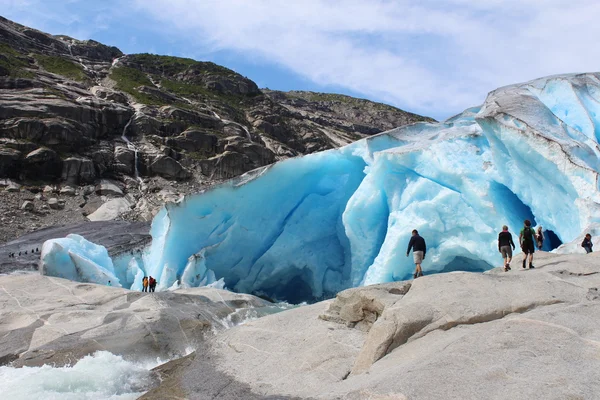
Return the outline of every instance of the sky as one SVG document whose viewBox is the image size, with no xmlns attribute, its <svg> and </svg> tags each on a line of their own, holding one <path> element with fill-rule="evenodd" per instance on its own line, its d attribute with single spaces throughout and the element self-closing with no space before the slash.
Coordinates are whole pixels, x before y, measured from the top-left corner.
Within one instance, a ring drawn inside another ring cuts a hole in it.
<svg viewBox="0 0 600 400">
<path fill-rule="evenodd" d="M 596 45 L 600 34 L 600 3 L 596 0 L 326 0 L 44 0 L 0 0 L 0 15 L 25 25 L 53 34 L 65 34 L 78 39 L 93 39 L 119 48 L 126 54 L 145 52 L 193 58 L 223 65 L 255 81 L 260 87 L 281 90 L 306 90 L 341 93 L 390 104 L 406 110 L 440 119 L 444 119 L 483 102 L 488 92 L 498 87 L 554 74 L 598 71 L 600 64 L 600 46 Z"/>
</svg>

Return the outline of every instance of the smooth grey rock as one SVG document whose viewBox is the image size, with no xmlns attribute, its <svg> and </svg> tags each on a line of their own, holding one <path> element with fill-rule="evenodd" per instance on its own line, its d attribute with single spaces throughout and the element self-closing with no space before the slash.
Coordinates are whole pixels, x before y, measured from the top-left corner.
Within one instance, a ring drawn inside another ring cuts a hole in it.
<svg viewBox="0 0 600 400">
<path fill-rule="evenodd" d="M 303 398 L 336 399 L 431 399 L 435 400 L 571 398 L 594 399 L 600 388 L 600 360 L 597 356 L 597 344 L 600 339 L 600 253 L 560 255 L 535 252 L 536 270 L 514 269 L 507 273 L 498 268 L 483 274 L 460 272 L 424 276 L 413 281 L 359 288 L 340 293 L 336 299 L 299 308 L 253 321 L 224 332 L 206 344 L 202 359 L 193 361 L 175 376 L 186 398 L 202 398 L 202 388 L 217 384 L 208 378 L 200 384 L 198 371 L 225 371 L 232 385 L 248 385 L 249 389 L 264 396 L 297 396 Z M 348 322 L 357 323 L 350 329 Z"/>
<path fill-rule="evenodd" d="M 206 288 L 200 288 L 178 293 L 169 292 L 141 293 L 113 287 L 75 282 L 36 274 L 0 276 L 0 311 L 3 316 L 0 328 L 0 359 L 14 359 L 14 366 L 38 366 L 43 364 L 66 365 L 98 350 L 104 350 L 136 360 L 185 354 L 200 343 L 214 331 L 223 330 L 220 320 L 240 318 L 233 308 L 262 307 L 268 303 L 253 296 Z"/>
<path fill-rule="evenodd" d="M 123 192 L 120 187 L 120 186 L 117 182 L 109 180 L 102 180 L 96 187 L 96 192 L 101 195 L 119 196 L 123 196 Z"/>
<path fill-rule="evenodd" d="M 108 201 L 101 206 L 95 211 L 86 217 L 91 221 L 109 221 L 113 220 L 117 218 L 123 214 L 131 210 L 131 204 L 124 198 L 116 198 Z"/>
</svg>

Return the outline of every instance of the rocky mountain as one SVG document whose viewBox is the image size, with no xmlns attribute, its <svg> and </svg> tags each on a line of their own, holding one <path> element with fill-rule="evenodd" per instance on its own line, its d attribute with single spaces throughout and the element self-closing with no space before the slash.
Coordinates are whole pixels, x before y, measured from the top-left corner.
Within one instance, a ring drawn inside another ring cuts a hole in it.
<svg viewBox="0 0 600 400">
<path fill-rule="evenodd" d="M 197 191 L 215 181 L 229 178 L 282 159 L 337 147 L 394 127 L 430 119 L 381 104 L 340 95 L 305 92 L 281 92 L 259 89 L 253 81 L 219 65 L 182 58 L 144 54 L 124 55 L 119 49 L 90 40 L 82 41 L 65 36 L 53 36 L 0 18 L 0 177 L 7 190 L 2 195 L 6 198 L 0 212 L 5 223 L 10 223 L 16 207 L 25 207 L 32 219 L 21 228 L 2 233 L 0 239 L 5 240 L 29 230 L 54 224 L 58 220 L 80 222 L 114 197 L 117 201 L 94 219 L 127 218 L 137 220 L 150 220 L 157 206 L 182 194 Z M 104 191 L 99 184 L 101 180 L 113 180 L 104 184 Z"/>
</svg>

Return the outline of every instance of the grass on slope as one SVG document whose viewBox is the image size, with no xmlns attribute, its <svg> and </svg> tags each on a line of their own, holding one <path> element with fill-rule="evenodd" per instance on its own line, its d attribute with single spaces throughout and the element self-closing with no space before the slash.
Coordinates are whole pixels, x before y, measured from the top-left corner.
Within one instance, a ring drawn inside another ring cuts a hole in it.
<svg viewBox="0 0 600 400">
<path fill-rule="evenodd" d="M 386 104 L 374 102 L 366 99 L 362 99 L 340 94 L 311 92 L 307 91 L 292 91 L 284 93 L 286 96 L 292 98 L 300 98 L 310 102 L 337 102 L 359 106 L 366 104 L 370 104 L 376 109 L 384 111 L 401 112 L 415 117 L 425 121 L 435 122 L 434 119 L 409 112 Z"/>
<path fill-rule="evenodd" d="M 162 75 L 171 76 L 183 72 L 192 66 L 196 70 L 203 73 L 211 73 L 228 76 L 237 75 L 234 71 L 210 62 L 202 62 L 187 58 L 142 53 L 140 54 L 129 55 L 128 59 L 137 63 L 160 70 Z"/>
<path fill-rule="evenodd" d="M 137 69 L 128 67 L 119 67 L 111 69 L 110 78 L 116 82 L 116 88 L 133 96 L 140 103 L 151 105 L 162 105 L 166 104 L 162 99 L 148 94 L 139 92 L 136 88 L 140 86 L 147 86 L 152 87 L 154 86 L 145 73 Z"/>
<path fill-rule="evenodd" d="M 0 68 L 8 71 L 9 76 L 16 78 L 32 78 L 36 75 L 31 71 L 25 69 L 29 67 L 29 63 L 23 59 L 24 56 L 5 43 L 0 43 Z"/>
<path fill-rule="evenodd" d="M 49 72 L 56 74 L 81 82 L 88 80 L 87 76 L 85 74 L 82 66 L 78 64 L 61 57 L 36 54 L 35 58 L 40 66 Z"/>
</svg>

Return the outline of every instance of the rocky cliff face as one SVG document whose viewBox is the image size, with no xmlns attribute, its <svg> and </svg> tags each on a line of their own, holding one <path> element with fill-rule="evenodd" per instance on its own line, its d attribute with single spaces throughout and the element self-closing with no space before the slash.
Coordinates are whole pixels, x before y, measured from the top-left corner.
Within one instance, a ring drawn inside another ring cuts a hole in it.
<svg viewBox="0 0 600 400">
<path fill-rule="evenodd" d="M 253 81 L 217 64 L 180 58 L 145 54 L 125 55 L 118 49 L 91 40 L 81 41 L 65 36 L 53 36 L 17 24 L 0 17 L 0 178 L 9 178 L 3 185 L 17 193 L 28 188 L 40 193 L 46 184 L 51 184 L 47 197 L 74 196 L 86 216 L 108 200 L 95 186 L 102 179 L 112 179 L 122 193 L 110 194 L 119 197 L 129 194 L 130 219 L 149 219 L 156 205 L 165 200 L 154 195 L 165 188 L 173 199 L 180 194 L 195 191 L 215 181 L 229 178 L 282 159 L 341 146 L 361 138 L 398 126 L 429 119 L 388 106 L 346 96 L 305 92 L 279 92 L 259 89 Z M 50 209 L 44 200 L 4 193 L 10 202 L 32 201 L 35 213 L 32 217 L 39 227 L 47 225 L 45 215 Z M 70 201 L 65 201 L 64 218 L 74 222 L 83 218 L 78 209 L 75 218 Z M 19 230 L 2 234 L 4 240 L 19 234 Z M 10 213 L 12 208 L 0 209 L 0 214 Z"/>
</svg>

